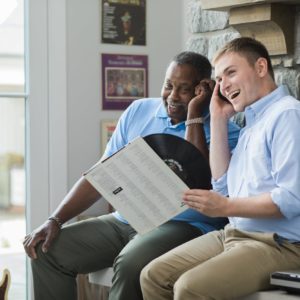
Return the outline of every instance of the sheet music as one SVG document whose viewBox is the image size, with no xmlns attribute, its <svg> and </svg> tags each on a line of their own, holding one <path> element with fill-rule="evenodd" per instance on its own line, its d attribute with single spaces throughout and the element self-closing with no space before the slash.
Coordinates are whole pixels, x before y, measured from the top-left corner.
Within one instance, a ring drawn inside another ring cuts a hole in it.
<svg viewBox="0 0 300 300">
<path fill-rule="evenodd" d="M 115 154 L 103 162 L 98 164 L 87 173 L 85 177 L 101 194 L 108 202 L 110 202 L 138 233 L 142 234 L 147 232 L 167 221 L 176 215 L 186 210 L 188 208 L 182 204 L 182 193 L 189 188 L 164 162 L 145 141 L 143 138 L 138 138 Z"/>
</svg>

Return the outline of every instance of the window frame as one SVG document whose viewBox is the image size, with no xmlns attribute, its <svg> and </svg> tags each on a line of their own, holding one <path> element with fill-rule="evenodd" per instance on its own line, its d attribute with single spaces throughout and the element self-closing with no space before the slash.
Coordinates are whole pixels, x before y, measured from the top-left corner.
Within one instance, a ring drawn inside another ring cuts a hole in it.
<svg viewBox="0 0 300 300">
<path fill-rule="evenodd" d="M 26 121 L 25 147 L 26 183 L 26 231 L 30 232 L 45 221 L 61 200 L 67 190 L 67 75 L 66 66 L 67 62 L 66 55 L 66 0 L 24 0 L 25 20 L 25 61 L 26 99 L 25 103 Z M 34 299 L 32 288 L 32 276 L 27 276 L 27 299 Z M 27 260 L 28 275 L 30 274 L 30 267 L 29 260 Z"/>
</svg>

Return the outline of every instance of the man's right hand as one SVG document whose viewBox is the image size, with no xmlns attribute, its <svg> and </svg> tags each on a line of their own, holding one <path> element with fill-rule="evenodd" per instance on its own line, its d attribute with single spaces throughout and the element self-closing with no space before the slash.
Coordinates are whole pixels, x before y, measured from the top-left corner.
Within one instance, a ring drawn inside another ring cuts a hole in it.
<svg viewBox="0 0 300 300">
<path fill-rule="evenodd" d="M 59 233 L 60 229 L 57 223 L 51 220 L 47 220 L 44 224 L 39 227 L 29 234 L 25 236 L 23 243 L 23 244 L 25 251 L 30 258 L 35 259 L 37 258 L 36 247 L 41 241 L 42 243 L 42 250 L 45 254 L 47 252 L 54 239 L 56 238 Z"/>
<path fill-rule="evenodd" d="M 225 120 L 229 120 L 235 113 L 234 109 L 232 105 L 229 100 L 224 100 L 220 95 L 220 85 L 217 81 L 216 83 L 213 92 L 210 104 L 210 113 L 212 117 L 215 116 L 219 119 L 221 117 L 227 119 Z"/>
<path fill-rule="evenodd" d="M 69 220 L 78 215 L 88 208 L 98 200 L 102 197 L 97 190 L 82 176 L 68 193 L 64 199 L 52 215 L 60 215 L 65 222 Z M 42 250 L 45 254 L 47 252 L 53 241 L 59 233 L 60 229 L 60 222 L 55 221 L 53 216 L 52 220 L 48 220 L 42 225 L 26 236 L 25 237 L 23 243 L 24 248 L 28 256 L 33 259 L 37 259 L 36 248 L 37 244 L 42 243 Z"/>
</svg>

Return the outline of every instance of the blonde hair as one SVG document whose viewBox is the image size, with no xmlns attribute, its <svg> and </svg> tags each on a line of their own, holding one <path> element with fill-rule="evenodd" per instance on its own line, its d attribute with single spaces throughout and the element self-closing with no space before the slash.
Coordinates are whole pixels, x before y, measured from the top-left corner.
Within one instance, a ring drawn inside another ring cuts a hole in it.
<svg viewBox="0 0 300 300">
<path fill-rule="evenodd" d="M 254 65 L 258 58 L 266 58 L 268 67 L 268 72 L 274 81 L 274 73 L 269 54 L 265 46 L 260 42 L 252 38 L 248 37 L 241 37 L 233 40 L 228 43 L 219 50 L 215 55 L 213 59 L 213 65 L 225 54 L 231 52 L 239 53 L 241 55 L 245 57 L 250 65 Z"/>
</svg>

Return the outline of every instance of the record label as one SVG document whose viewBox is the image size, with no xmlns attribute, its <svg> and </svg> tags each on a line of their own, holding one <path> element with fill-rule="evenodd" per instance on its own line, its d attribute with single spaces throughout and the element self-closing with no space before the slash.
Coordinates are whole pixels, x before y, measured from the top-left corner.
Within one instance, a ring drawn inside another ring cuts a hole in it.
<svg viewBox="0 0 300 300">
<path fill-rule="evenodd" d="M 189 188 L 193 189 L 197 188 L 202 189 L 211 189 L 211 171 L 208 163 L 198 148 L 186 140 L 177 136 L 166 134 L 152 134 L 144 137 L 144 139 L 148 144 L 181 179 L 186 183 Z"/>
</svg>

